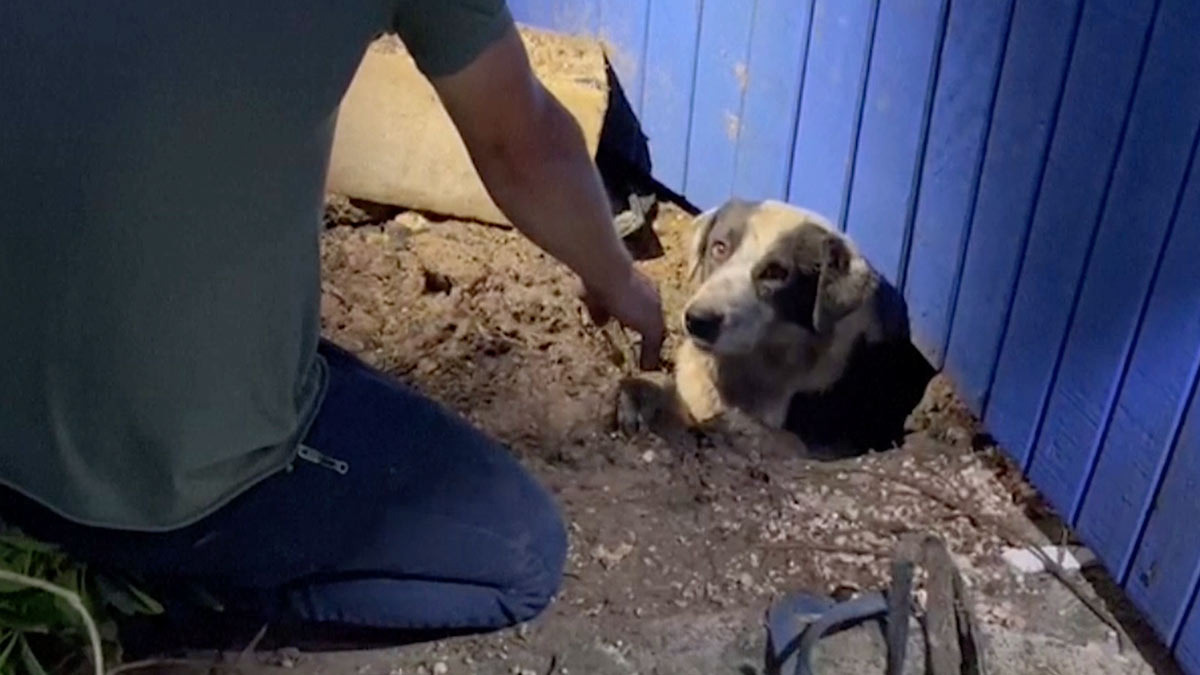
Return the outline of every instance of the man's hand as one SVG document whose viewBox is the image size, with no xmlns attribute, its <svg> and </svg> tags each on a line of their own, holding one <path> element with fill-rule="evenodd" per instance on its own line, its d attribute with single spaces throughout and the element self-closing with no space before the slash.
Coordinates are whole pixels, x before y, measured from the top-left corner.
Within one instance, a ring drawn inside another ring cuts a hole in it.
<svg viewBox="0 0 1200 675">
<path fill-rule="evenodd" d="M 612 318 L 642 335 L 639 364 L 643 370 L 659 369 L 661 349 L 665 333 L 665 327 L 659 293 L 651 281 L 631 266 L 629 275 L 622 283 L 612 284 L 610 289 L 591 289 L 584 285 L 581 296 L 592 320 L 597 326 L 603 326 Z"/>
<path fill-rule="evenodd" d="M 599 324 L 611 316 L 642 335 L 642 368 L 657 368 L 665 328 L 660 298 L 652 283 L 638 272 L 614 228 L 608 199 L 577 122 L 541 84 L 530 68 L 522 39 L 513 27 L 459 73 L 431 80 L 464 142 L 479 175 L 495 203 L 525 236 L 574 271 L 582 281 L 586 306 Z"/>
</svg>

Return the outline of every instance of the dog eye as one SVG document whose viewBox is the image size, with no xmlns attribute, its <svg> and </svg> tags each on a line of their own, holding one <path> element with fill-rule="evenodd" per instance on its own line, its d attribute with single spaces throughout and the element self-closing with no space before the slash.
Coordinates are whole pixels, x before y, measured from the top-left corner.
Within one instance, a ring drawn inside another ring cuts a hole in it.
<svg viewBox="0 0 1200 675">
<path fill-rule="evenodd" d="M 728 251 L 728 245 L 723 241 L 714 241 L 710 247 L 710 252 L 713 257 L 719 259 L 724 258 Z"/>
<path fill-rule="evenodd" d="M 787 269 L 782 265 L 776 262 L 772 262 L 765 265 L 760 271 L 758 275 L 759 279 L 763 281 L 782 281 L 786 280 L 789 274 Z"/>
</svg>

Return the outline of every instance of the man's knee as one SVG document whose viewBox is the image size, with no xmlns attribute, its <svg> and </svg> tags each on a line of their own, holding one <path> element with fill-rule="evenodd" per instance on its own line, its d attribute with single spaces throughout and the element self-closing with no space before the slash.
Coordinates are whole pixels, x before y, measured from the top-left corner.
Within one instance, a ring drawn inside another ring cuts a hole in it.
<svg viewBox="0 0 1200 675">
<path fill-rule="evenodd" d="M 522 546 L 524 552 L 522 564 L 517 565 L 513 575 L 513 582 L 506 591 L 513 620 L 517 622 L 529 620 L 547 608 L 557 595 L 561 588 L 568 547 L 567 530 L 559 508 L 550 495 L 541 486 L 536 486 L 536 497 L 532 499 L 525 524 L 527 534 Z"/>
</svg>

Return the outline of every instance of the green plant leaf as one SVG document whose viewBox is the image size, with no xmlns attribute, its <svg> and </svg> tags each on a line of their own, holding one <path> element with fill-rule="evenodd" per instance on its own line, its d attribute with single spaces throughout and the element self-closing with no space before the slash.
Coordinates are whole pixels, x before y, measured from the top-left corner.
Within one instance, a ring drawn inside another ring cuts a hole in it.
<svg viewBox="0 0 1200 675">
<path fill-rule="evenodd" d="M 0 548 L 0 568 L 22 574 L 28 575 L 30 569 L 33 563 L 33 559 L 36 554 L 31 552 L 12 549 L 4 549 Z M 4 582 L 1 586 L 5 588 L 20 588 L 21 586 L 12 582 Z"/>
<path fill-rule="evenodd" d="M 35 553 L 52 554 L 60 553 L 58 547 L 52 544 L 42 542 L 12 531 L 0 533 L 0 549 L 5 547 Z"/>
<path fill-rule="evenodd" d="M 103 604 L 109 605 L 123 614 L 130 615 L 136 613 L 137 605 L 133 597 L 114 581 L 103 575 L 97 575 L 95 579 L 97 590 L 97 594 Z"/>
<path fill-rule="evenodd" d="M 98 624 L 97 629 L 103 641 L 111 643 L 116 643 L 118 639 L 118 626 L 114 620 L 108 619 Z"/>
<path fill-rule="evenodd" d="M 76 568 L 69 568 L 60 571 L 51 582 L 62 588 L 70 591 L 78 595 L 80 592 L 79 576 L 80 570 Z"/>
<path fill-rule="evenodd" d="M 25 594 L 5 596 L 9 598 L 19 598 L 19 603 L 12 603 L 8 608 L 0 608 L 0 626 L 26 632 L 44 633 L 59 630 L 75 628 L 78 624 L 77 614 L 68 606 L 62 606 L 56 596 L 40 591 L 30 591 Z"/>
<path fill-rule="evenodd" d="M 141 614 L 157 615 L 163 613 L 164 609 L 160 603 L 130 583 L 103 575 L 96 575 L 95 579 L 99 596 L 104 604 L 110 605 L 123 614 L 131 616 Z"/>
<path fill-rule="evenodd" d="M 8 669 L 13 668 L 13 664 L 10 659 L 19 639 L 19 635 L 16 631 L 6 630 L 0 632 L 0 648 L 0 672 L 8 672 Z"/>
<path fill-rule="evenodd" d="M 24 550 L 8 549 L 0 557 L 0 568 L 28 576 L 39 576 L 31 573 L 35 564 L 35 557 L 43 555 Z M 28 590 L 28 586 L 15 581 L 0 581 L 0 594 L 13 593 Z"/>
<path fill-rule="evenodd" d="M 46 671 L 31 648 L 24 636 L 19 636 L 21 663 L 28 675 L 48 675 Z"/>
<path fill-rule="evenodd" d="M 83 626 L 82 618 L 66 599 L 54 595 L 52 599 L 57 614 L 63 621 L 64 625 L 78 626 L 81 630 Z"/>
<path fill-rule="evenodd" d="M 32 633 L 50 633 L 52 629 L 51 625 L 27 617 L 20 614 L 5 610 L 0 610 L 0 628 L 17 632 Z"/>
<path fill-rule="evenodd" d="M 142 613 L 152 615 L 160 615 L 165 611 L 163 606 L 155 599 L 135 585 L 128 584 L 127 589 L 137 600 L 141 606 Z"/>
<path fill-rule="evenodd" d="M 225 611 L 225 606 L 221 601 L 206 589 L 198 585 L 190 585 L 189 587 L 196 602 L 207 609 L 219 613 Z"/>
</svg>

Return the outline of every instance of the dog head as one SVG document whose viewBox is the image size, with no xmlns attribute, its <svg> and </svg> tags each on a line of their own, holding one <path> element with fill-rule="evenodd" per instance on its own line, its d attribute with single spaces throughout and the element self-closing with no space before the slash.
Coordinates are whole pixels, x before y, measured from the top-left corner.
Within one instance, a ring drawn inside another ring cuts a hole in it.
<svg viewBox="0 0 1200 675">
<path fill-rule="evenodd" d="M 748 202 L 734 199 L 720 207 L 700 214 L 695 220 L 688 272 L 700 285 L 684 309 L 684 327 L 689 339 L 699 347 L 718 355 L 748 354 L 771 342 L 794 343 L 830 335 L 839 321 L 869 301 L 878 285 L 878 276 L 850 242 L 826 220 L 813 212 L 775 201 Z"/>
</svg>

